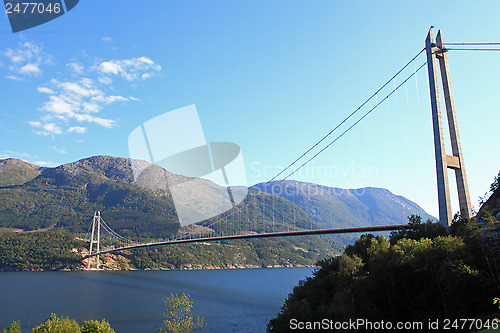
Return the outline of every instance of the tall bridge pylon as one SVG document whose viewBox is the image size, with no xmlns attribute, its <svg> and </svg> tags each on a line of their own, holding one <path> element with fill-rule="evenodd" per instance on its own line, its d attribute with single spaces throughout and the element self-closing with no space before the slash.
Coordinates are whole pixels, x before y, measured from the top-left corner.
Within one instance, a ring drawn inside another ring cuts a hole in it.
<svg viewBox="0 0 500 333">
<path fill-rule="evenodd" d="M 433 35 L 433 27 L 430 28 L 426 41 L 426 49 L 433 125 L 435 152 L 439 208 L 439 222 L 447 228 L 451 225 L 453 215 L 451 209 L 450 194 L 447 169 L 451 169 L 455 171 L 459 202 L 461 216 L 465 218 L 471 217 L 471 205 L 467 181 L 465 171 L 464 162 L 459 135 L 454 104 L 445 45 L 441 31 L 438 31 L 435 43 Z M 442 119 L 441 112 L 440 95 L 438 85 L 438 75 L 437 62 L 439 62 L 439 69 L 443 88 L 452 152 L 451 156 L 446 154 L 444 144 Z"/>
<path fill-rule="evenodd" d="M 87 269 L 90 269 L 92 254 L 93 245 L 96 244 L 96 248 L 94 252 L 95 253 L 99 253 L 100 251 L 100 238 L 101 220 L 100 211 L 96 211 L 94 214 L 93 218 L 92 227 L 92 231 L 90 241 L 89 253 L 87 254 L 89 255 L 87 265 Z M 95 256 L 96 265 L 96 269 L 99 269 L 99 255 Z"/>
</svg>

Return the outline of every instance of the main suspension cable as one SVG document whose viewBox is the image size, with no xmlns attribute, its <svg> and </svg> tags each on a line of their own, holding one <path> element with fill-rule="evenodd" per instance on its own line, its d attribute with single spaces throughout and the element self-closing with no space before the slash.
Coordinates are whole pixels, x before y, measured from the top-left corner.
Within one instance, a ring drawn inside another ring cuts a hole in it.
<svg viewBox="0 0 500 333">
<path fill-rule="evenodd" d="M 420 66 L 417 70 L 408 77 L 400 84 L 385 97 L 371 109 L 367 112 L 359 119 L 353 124 L 338 136 L 326 146 L 313 156 L 292 172 L 280 181 L 283 181 L 287 179 L 315 158 L 328 148 L 356 125 L 373 111 L 393 94 L 404 84 L 411 78 L 427 64 L 426 62 Z"/>
<path fill-rule="evenodd" d="M 362 108 L 371 100 L 383 89 L 389 84 L 404 70 L 421 54 L 426 50 L 422 49 L 404 66 L 392 77 L 382 86 L 363 103 L 334 128 L 324 136 L 317 142 L 312 146 L 305 152 L 281 171 L 268 181 L 266 184 L 268 184 L 271 182 L 291 167 L 316 147 L 328 137 L 342 125 L 347 121 Z"/>
</svg>

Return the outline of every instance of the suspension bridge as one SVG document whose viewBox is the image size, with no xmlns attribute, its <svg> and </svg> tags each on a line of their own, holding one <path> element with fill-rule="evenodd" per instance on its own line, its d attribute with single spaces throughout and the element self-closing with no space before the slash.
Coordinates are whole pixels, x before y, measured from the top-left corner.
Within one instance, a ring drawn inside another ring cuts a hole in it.
<svg viewBox="0 0 500 333">
<path fill-rule="evenodd" d="M 447 169 L 452 169 L 455 173 L 461 215 L 467 218 L 471 216 L 471 206 L 462 152 L 457 123 L 448 67 L 447 52 L 456 50 L 487 51 L 500 51 L 491 47 L 500 43 L 444 43 L 443 35 L 439 31 L 435 41 L 431 27 L 426 40 L 425 47 L 362 104 L 307 150 L 274 177 L 266 184 L 283 182 L 289 178 L 335 143 L 391 97 L 402 87 L 407 88 L 407 82 L 418 74 L 427 64 L 433 125 L 439 208 L 439 223 L 447 227 L 451 225 L 452 215 Z M 266 227 L 251 227 L 244 217 L 243 209 L 245 204 L 241 203 L 216 220 L 182 227 L 176 235 L 169 239 L 160 241 L 141 243 L 122 236 L 113 230 L 103 219 L 100 212 L 95 212 L 89 231 L 89 250 L 83 260 L 87 259 L 87 268 L 91 267 L 91 259 L 95 259 L 95 267 L 99 270 L 99 255 L 151 247 L 180 244 L 218 241 L 311 235 L 390 231 L 408 228 L 408 224 L 324 229 L 315 227 L 312 223 L 308 226 L 303 224 L 296 217 L 295 205 L 293 213 L 293 222 L 286 225 L 275 219 L 275 203 L 272 199 L 267 209 L 272 212 L 272 223 Z M 445 154 L 442 122 L 438 72 L 440 72 L 447 115 L 451 145 L 453 154 L 449 155 Z M 314 150 L 327 139 L 331 140 L 324 147 L 311 156 Z M 408 75 L 400 80 L 402 73 L 406 73 L 412 64 L 414 70 Z M 332 138 L 342 125 L 348 128 Z M 395 84 L 398 77 L 400 84 Z M 102 241 L 105 234 L 106 241 Z M 383 96 L 379 101 L 379 95 Z M 424 53 L 426 58 L 422 59 Z"/>
</svg>

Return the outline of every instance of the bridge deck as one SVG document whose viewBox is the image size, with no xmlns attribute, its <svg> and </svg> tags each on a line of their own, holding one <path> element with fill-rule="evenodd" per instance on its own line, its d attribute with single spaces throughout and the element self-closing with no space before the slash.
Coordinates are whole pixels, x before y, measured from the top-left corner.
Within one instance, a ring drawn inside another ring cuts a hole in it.
<svg viewBox="0 0 500 333">
<path fill-rule="evenodd" d="M 263 238 L 267 238 L 289 236 L 318 235 L 321 234 L 340 234 L 345 233 L 368 232 L 391 231 L 411 227 L 407 224 L 397 225 L 376 226 L 349 228 L 325 229 L 292 231 L 288 231 L 269 233 L 253 234 L 235 235 L 221 236 L 206 238 L 172 240 L 154 243 L 148 243 L 123 247 L 101 251 L 82 258 L 83 259 L 103 254 L 135 249 L 159 246 L 192 243 L 229 240 Z"/>
</svg>

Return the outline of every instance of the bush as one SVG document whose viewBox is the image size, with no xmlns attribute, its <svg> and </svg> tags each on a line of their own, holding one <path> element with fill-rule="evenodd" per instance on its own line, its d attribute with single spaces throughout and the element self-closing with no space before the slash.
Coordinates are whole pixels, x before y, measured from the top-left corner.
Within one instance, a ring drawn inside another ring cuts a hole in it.
<svg viewBox="0 0 500 333">
<path fill-rule="evenodd" d="M 104 319 L 100 321 L 94 320 L 85 321 L 81 326 L 74 320 L 67 317 L 58 317 L 56 314 L 52 313 L 49 319 L 46 320 L 41 324 L 35 327 L 31 331 L 31 333 L 115 333 L 115 331 L 111 328 L 109 323 Z M 22 333 L 19 322 L 13 322 L 10 327 L 3 329 L 1 333 Z"/>
<path fill-rule="evenodd" d="M 11 325 L 11 326 L 2 330 L 2 333 L 22 333 L 19 322 L 15 322 L 15 320 Z"/>
<path fill-rule="evenodd" d="M 85 321 L 83 325 L 81 327 L 81 333 L 114 333 L 115 331 L 111 328 L 109 323 L 103 319 L 103 320 L 99 321 L 95 320 Z"/>
<path fill-rule="evenodd" d="M 56 314 L 52 313 L 49 319 L 37 326 L 32 329 L 32 333 L 79 333 L 81 332 L 79 324 L 75 320 L 67 318 L 59 317 L 58 318 Z"/>
<path fill-rule="evenodd" d="M 204 319 L 199 317 L 193 318 L 190 313 L 193 303 L 189 296 L 184 293 L 180 296 L 172 294 L 170 296 L 163 299 L 164 303 L 167 308 L 167 312 L 162 314 L 165 318 L 164 323 L 164 329 L 160 329 L 159 332 L 182 333 L 190 333 L 200 328 L 204 327 Z"/>
</svg>

